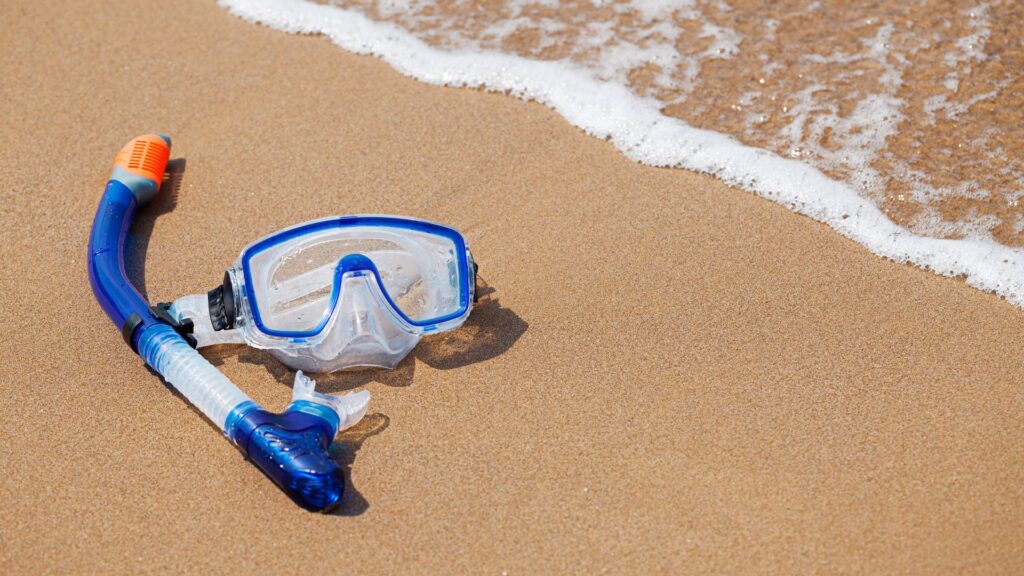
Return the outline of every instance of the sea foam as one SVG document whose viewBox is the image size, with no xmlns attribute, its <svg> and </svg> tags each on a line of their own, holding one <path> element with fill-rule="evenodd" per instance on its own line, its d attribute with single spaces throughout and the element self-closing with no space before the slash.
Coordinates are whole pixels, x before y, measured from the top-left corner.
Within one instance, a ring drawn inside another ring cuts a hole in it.
<svg viewBox="0 0 1024 576">
<path fill-rule="evenodd" d="M 784 155 L 744 144 L 729 135 L 696 127 L 665 113 L 666 102 L 632 90 L 621 72 L 655 61 L 659 70 L 679 70 L 677 85 L 695 78 L 701 61 L 684 58 L 665 46 L 678 45 L 678 28 L 659 24 L 670 14 L 689 9 L 693 2 L 634 1 L 629 7 L 650 20 L 654 43 L 603 42 L 608 49 L 591 66 L 581 65 L 578 58 L 537 59 L 494 49 L 495 44 L 478 38 L 505 38 L 515 26 L 500 22 L 473 38 L 441 38 L 428 42 L 393 22 L 372 19 L 358 9 L 296 0 L 218 0 L 236 16 L 290 33 L 323 35 L 346 51 L 377 56 L 404 74 L 430 84 L 487 89 L 542 103 L 588 134 L 610 141 L 629 158 L 651 166 L 683 168 L 709 174 L 826 224 L 880 256 L 918 266 L 946 276 L 962 276 L 970 286 L 997 293 L 1015 305 L 1024 307 L 1024 250 L 1003 245 L 980 233 L 957 238 L 945 238 L 922 235 L 894 223 L 866 191 L 879 177 L 868 161 L 853 159 L 856 177 L 839 181 L 803 160 L 799 148 Z M 853 115 L 810 128 L 832 133 L 853 118 L 851 151 L 871 151 L 894 133 L 901 114 L 899 103 L 886 94 L 863 97 Z M 728 58 L 740 41 L 734 32 L 712 24 L 703 24 L 699 32 L 703 58 Z M 869 56 L 885 48 L 892 30 L 882 24 L 864 45 Z M 898 85 L 900 80 L 892 58 L 879 57 L 881 82 Z M 378 12 L 395 14 L 424 7 L 422 2 L 380 2 Z M 794 108 L 811 105 L 812 85 L 806 95 L 796 94 Z M 613 32 L 590 25 L 587 38 L 606 38 Z M 948 105 L 936 97 L 927 111 L 932 114 Z M 840 66 L 846 56 L 840 54 L 827 56 Z M 546 32 L 557 36 L 559 25 L 554 22 Z M 655 76 L 653 84 L 673 81 Z M 743 97 L 755 100 L 757 91 Z M 937 217 L 928 212 L 921 220 Z M 538 49 L 545 49 L 543 37 Z"/>
</svg>

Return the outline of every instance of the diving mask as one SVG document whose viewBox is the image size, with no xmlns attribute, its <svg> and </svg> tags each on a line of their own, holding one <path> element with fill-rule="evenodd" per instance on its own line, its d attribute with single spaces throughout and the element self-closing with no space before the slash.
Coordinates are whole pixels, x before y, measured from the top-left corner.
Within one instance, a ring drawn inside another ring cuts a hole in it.
<svg viewBox="0 0 1024 576">
<path fill-rule="evenodd" d="M 284 364 L 299 370 L 320 373 L 362 367 L 392 368 L 415 347 L 421 336 L 458 328 L 471 313 L 475 291 L 476 267 L 464 238 L 457 230 L 434 222 L 394 216 L 361 215 L 335 217 L 307 222 L 264 237 L 244 248 L 234 266 L 226 271 L 222 285 L 203 296 L 188 296 L 173 303 L 174 316 L 192 319 L 197 345 L 235 342 L 267 350 Z"/>
</svg>

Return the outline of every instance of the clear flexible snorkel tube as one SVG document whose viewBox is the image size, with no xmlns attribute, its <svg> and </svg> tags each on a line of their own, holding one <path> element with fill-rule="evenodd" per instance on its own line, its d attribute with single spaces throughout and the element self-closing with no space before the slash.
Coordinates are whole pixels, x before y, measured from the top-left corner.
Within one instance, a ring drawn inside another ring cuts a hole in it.
<svg viewBox="0 0 1024 576">
<path fill-rule="evenodd" d="M 150 306 L 126 277 L 124 266 L 124 243 L 137 208 L 152 199 L 159 190 L 170 152 L 170 138 L 160 134 L 151 134 L 133 139 L 117 155 L 111 176 L 98 207 L 91 233 L 88 258 L 89 279 L 99 304 L 122 333 L 129 346 L 226 434 L 241 451 L 299 505 L 313 511 L 328 511 L 339 504 L 344 485 L 342 470 L 327 454 L 330 443 L 339 430 L 356 423 L 365 412 L 369 396 L 366 392 L 344 399 L 314 392 L 313 381 L 298 373 L 291 402 L 282 414 L 267 413 L 195 350 L 189 320 L 177 320 L 164 308 Z"/>
</svg>

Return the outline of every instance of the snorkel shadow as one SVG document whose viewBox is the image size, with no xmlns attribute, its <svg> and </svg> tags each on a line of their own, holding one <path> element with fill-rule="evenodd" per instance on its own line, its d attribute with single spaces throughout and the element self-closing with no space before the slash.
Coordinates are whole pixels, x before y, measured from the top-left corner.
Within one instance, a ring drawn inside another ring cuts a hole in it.
<svg viewBox="0 0 1024 576">
<path fill-rule="evenodd" d="M 127 276 L 143 297 L 148 299 L 146 279 L 145 263 L 151 236 L 158 218 L 173 211 L 176 207 L 187 164 L 186 158 L 176 158 L 168 161 L 160 189 L 161 193 L 157 195 L 146 205 L 146 209 L 138 212 L 133 223 L 132 232 L 128 237 L 126 242 L 125 267 Z"/>
<path fill-rule="evenodd" d="M 126 237 L 125 258 L 125 271 L 128 278 L 144 298 L 148 299 L 145 263 L 152 234 L 158 218 L 173 211 L 177 206 L 177 202 L 187 166 L 187 158 L 181 157 L 168 160 L 160 188 L 160 193 L 147 203 L 145 210 L 137 212 L 131 227 L 131 233 Z M 145 369 L 158 378 L 160 384 L 183 403 L 191 411 L 199 416 L 209 427 L 217 432 L 222 433 L 221 429 L 171 384 L 163 378 L 161 374 L 149 365 L 144 363 Z"/>
<path fill-rule="evenodd" d="M 137 212 L 131 227 L 131 233 L 126 237 L 125 258 L 125 272 L 128 278 L 144 298 L 148 299 L 145 263 L 152 234 L 158 218 L 173 211 L 176 207 L 187 164 L 186 158 L 181 157 L 168 160 L 160 188 L 160 193 L 147 203 L 145 209 Z M 143 363 L 146 370 L 158 378 L 158 382 L 178 399 L 212 429 L 222 435 L 220 428 L 170 383 L 163 378 L 161 374 L 148 364 Z"/>
</svg>

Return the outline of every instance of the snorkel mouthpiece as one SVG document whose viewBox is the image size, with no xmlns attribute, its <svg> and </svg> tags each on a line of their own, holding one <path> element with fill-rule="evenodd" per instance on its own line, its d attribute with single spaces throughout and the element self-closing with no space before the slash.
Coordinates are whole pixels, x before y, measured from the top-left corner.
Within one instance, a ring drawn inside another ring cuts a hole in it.
<svg viewBox="0 0 1024 576">
<path fill-rule="evenodd" d="M 334 430 L 327 419 L 314 415 L 291 406 L 283 414 L 275 414 L 251 405 L 248 410 L 243 409 L 241 414 L 231 427 L 231 438 L 243 453 L 268 477 L 303 508 L 313 511 L 327 511 L 339 505 L 344 486 L 343 470 L 329 457 L 328 449 L 334 436 Z"/>
<path fill-rule="evenodd" d="M 98 302 L 135 352 L 227 435 L 252 462 L 298 504 L 311 511 L 326 511 L 338 506 L 345 485 L 341 468 L 329 457 L 329 445 L 339 430 L 355 424 L 365 413 L 370 394 L 365 392 L 337 397 L 315 393 L 312 380 L 298 373 L 292 402 L 281 415 L 263 410 L 194 349 L 193 324 L 176 316 L 168 305 L 151 307 L 126 277 L 124 263 L 125 241 L 137 208 L 158 193 L 170 154 L 170 139 L 158 133 L 132 139 L 118 155 L 94 220 L 90 238 L 88 264 L 90 282 Z"/>
<path fill-rule="evenodd" d="M 344 477 L 341 469 L 329 456 L 329 447 L 337 432 L 358 422 L 366 412 L 371 394 L 365 391 L 338 397 L 314 392 L 314 382 L 300 371 L 296 375 L 293 387 L 293 401 L 282 414 L 274 414 L 262 409 L 253 402 L 245 403 L 234 410 L 228 417 L 227 431 L 232 440 L 246 456 L 299 505 L 311 511 L 328 511 L 338 505 L 344 488 Z"/>
</svg>

